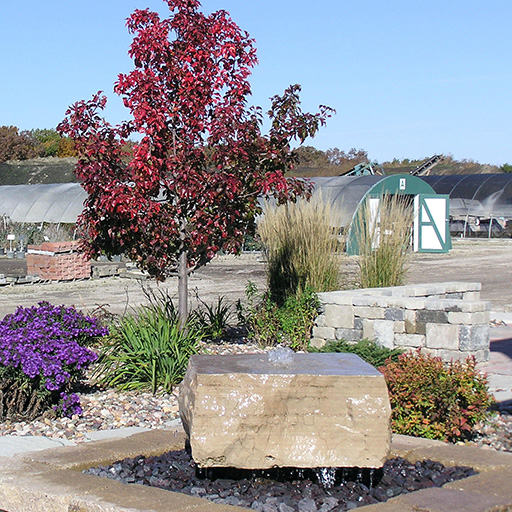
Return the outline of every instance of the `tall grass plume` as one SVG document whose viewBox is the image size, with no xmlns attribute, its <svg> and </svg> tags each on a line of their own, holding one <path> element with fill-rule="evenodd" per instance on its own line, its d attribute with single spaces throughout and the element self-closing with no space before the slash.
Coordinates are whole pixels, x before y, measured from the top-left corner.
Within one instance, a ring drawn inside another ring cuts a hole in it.
<svg viewBox="0 0 512 512">
<path fill-rule="evenodd" d="M 413 220 L 413 209 L 406 195 L 382 195 L 376 209 L 369 201 L 360 209 L 356 221 L 356 235 L 359 251 L 358 263 L 360 272 L 360 288 L 386 287 L 402 285 L 407 271 L 408 256 L 410 252 L 411 229 Z"/>
<path fill-rule="evenodd" d="M 325 202 L 319 194 L 314 194 L 310 200 L 301 199 L 296 202 L 277 206 L 266 205 L 264 216 L 258 225 L 258 232 L 264 245 L 268 261 L 268 286 L 272 297 L 277 303 L 282 302 L 288 297 L 302 292 L 307 289 L 317 292 L 334 290 L 340 286 L 340 251 L 341 245 L 338 234 L 339 228 L 338 216 L 329 204 Z"/>
</svg>

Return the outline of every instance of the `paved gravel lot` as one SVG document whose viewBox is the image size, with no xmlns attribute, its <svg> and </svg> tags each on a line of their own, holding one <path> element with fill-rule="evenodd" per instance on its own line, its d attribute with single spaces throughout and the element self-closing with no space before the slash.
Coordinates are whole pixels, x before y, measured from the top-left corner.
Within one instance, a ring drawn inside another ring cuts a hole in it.
<svg viewBox="0 0 512 512">
<path fill-rule="evenodd" d="M 479 239 L 465 240 L 455 239 L 453 243 L 453 250 L 446 254 L 428 254 L 414 255 L 412 265 L 408 273 L 407 280 L 411 283 L 418 283 L 452 281 L 469 281 L 482 283 L 481 298 L 491 302 L 493 310 L 504 310 L 508 306 L 512 307 L 512 240 L 508 239 Z"/>
<path fill-rule="evenodd" d="M 453 243 L 454 249 L 447 254 L 412 254 L 407 283 L 420 283 L 450 281 L 482 282 L 482 299 L 491 301 L 493 310 L 503 310 L 512 305 L 512 240 L 481 239 L 465 240 L 456 239 Z M 172 295 L 177 295 L 177 281 L 171 278 L 165 283 L 156 284 L 150 280 L 141 280 L 116 277 L 70 282 L 59 282 L 48 284 L 31 284 L 0 287 L 0 317 L 14 311 L 18 305 L 30 306 L 44 299 L 56 304 L 72 305 L 89 312 L 101 306 L 114 313 L 120 313 L 146 301 L 141 283 L 166 291 Z M 203 301 L 214 302 L 220 295 L 234 301 L 243 297 L 246 284 L 250 280 L 256 283 L 261 290 L 265 285 L 265 266 L 259 254 L 245 254 L 241 257 L 221 256 L 192 275 L 190 282 L 191 299 L 194 303 L 196 292 Z M 0 261 L 0 273 L 7 275 L 26 275 L 25 260 L 8 260 L 3 257 Z M 347 287 L 357 278 L 357 257 L 346 257 L 343 267 Z"/>
</svg>

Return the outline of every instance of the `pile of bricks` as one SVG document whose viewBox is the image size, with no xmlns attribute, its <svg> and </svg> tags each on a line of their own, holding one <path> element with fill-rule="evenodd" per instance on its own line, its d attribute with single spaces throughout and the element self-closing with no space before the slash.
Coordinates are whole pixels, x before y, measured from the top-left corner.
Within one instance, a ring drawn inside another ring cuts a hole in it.
<svg viewBox="0 0 512 512">
<path fill-rule="evenodd" d="M 450 282 L 382 288 L 350 290 L 320 293 L 319 298 L 322 305 L 314 326 L 312 344 L 319 347 L 330 341 L 343 339 L 352 342 L 356 342 L 362 339 L 371 339 L 388 348 L 400 348 L 406 350 L 421 348 L 425 352 L 441 357 L 444 361 L 464 359 L 472 354 L 480 362 L 489 360 L 489 333 L 490 303 L 480 300 L 480 283 Z"/>
<path fill-rule="evenodd" d="M 32 245 L 28 245 L 26 258 L 27 262 L 27 274 L 37 276 L 41 279 L 54 281 L 67 280 L 82 279 L 91 277 L 91 262 L 78 252 L 80 241 L 59 242 L 44 242 L 40 246 Z"/>
</svg>

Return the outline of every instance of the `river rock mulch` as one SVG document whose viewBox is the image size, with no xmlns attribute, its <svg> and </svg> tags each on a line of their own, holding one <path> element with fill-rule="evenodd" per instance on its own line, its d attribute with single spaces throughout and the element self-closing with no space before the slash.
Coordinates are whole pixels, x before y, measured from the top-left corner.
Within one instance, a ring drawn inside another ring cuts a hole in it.
<svg viewBox="0 0 512 512">
<path fill-rule="evenodd" d="M 487 420 L 477 425 L 474 429 L 475 438 L 469 443 L 485 448 L 501 451 L 512 452 L 512 413 L 503 411 L 498 411 L 489 415 Z"/>
<path fill-rule="evenodd" d="M 87 385 L 76 393 L 80 398 L 83 414 L 79 416 L 56 418 L 47 417 L 30 422 L 0 422 L 0 436 L 8 435 L 31 436 L 35 435 L 68 440 L 78 443 L 88 440 L 86 433 L 101 430 L 107 430 L 128 427 L 140 427 L 150 429 L 168 429 L 175 428 L 176 424 L 175 420 L 179 417 L 179 411 L 177 398 L 178 392 L 177 388 L 171 393 L 159 394 L 155 396 L 146 392 L 123 392 L 113 389 L 98 389 L 92 386 Z M 264 352 L 256 344 L 239 341 L 215 343 L 201 343 L 201 353 L 226 355 L 231 354 L 255 352 Z"/>
<path fill-rule="evenodd" d="M 184 493 L 193 496 L 205 498 L 215 503 L 243 507 L 262 512 L 340 512 L 386 501 L 392 497 L 430 487 L 440 487 L 446 483 L 473 475 L 475 471 L 466 467 L 446 467 L 439 463 L 428 460 L 412 463 L 402 458 L 391 459 L 385 463 L 380 481 L 374 481 L 370 473 L 355 479 L 348 478 L 335 485 L 322 473 L 316 478 L 304 478 L 293 480 L 273 480 L 261 475 L 241 479 L 223 478 L 213 480 L 197 478 L 194 462 L 185 450 L 167 453 L 157 457 L 126 459 L 117 462 L 108 467 L 104 466 L 88 469 L 86 473 L 115 479 L 125 483 L 141 484 Z"/>
</svg>

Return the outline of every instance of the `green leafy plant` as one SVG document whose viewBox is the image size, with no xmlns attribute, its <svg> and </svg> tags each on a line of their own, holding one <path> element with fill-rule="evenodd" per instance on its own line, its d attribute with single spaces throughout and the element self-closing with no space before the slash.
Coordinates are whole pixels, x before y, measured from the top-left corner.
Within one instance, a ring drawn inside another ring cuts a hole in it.
<svg viewBox="0 0 512 512">
<path fill-rule="evenodd" d="M 307 350 L 314 319 L 317 315 L 318 301 L 316 294 L 309 289 L 288 297 L 284 303 L 280 306 L 273 301 L 269 292 L 258 294 L 258 290 L 255 284 L 249 281 L 246 287 L 247 302 L 243 305 L 239 300 L 237 307 L 239 321 L 247 326 L 250 336 L 262 347 L 274 346 L 278 344 L 284 344 L 295 350 Z"/>
<path fill-rule="evenodd" d="M 394 362 L 398 361 L 398 356 L 404 352 L 399 349 L 390 349 L 379 345 L 373 340 L 364 339 L 355 343 L 351 343 L 345 340 L 332 341 L 320 348 L 309 348 L 310 352 L 331 353 L 354 353 L 373 366 L 378 367 L 382 366 L 389 360 Z"/>
<path fill-rule="evenodd" d="M 202 306 L 194 312 L 199 323 L 202 327 L 207 338 L 214 340 L 220 339 L 225 334 L 230 322 L 234 318 L 233 304 L 229 302 L 223 295 L 222 297 L 218 297 L 217 302 L 213 304 L 208 304 L 197 297 Z"/>
<path fill-rule="evenodd" d="M 307 350 L 309 343 L 314 320 L 318 313 L 319 300 L 317 296 L 311 289 L 307 289 L 294 295 L 288 297 L 282 307 L 278 308 L 277 313 L 279 321 L 281 334 L 281 342 L 294 350 Z"/>
<path fill-rule="evenodd" d="M 493 402 L 493 397 L 489 394 L 486 377 L 477 371 L 475 359 L 470 357 L 464 361 L 453 361 L 446 364 L 439 358 L 418 351 L 400 355 L 397 362 L 387 362 L 380 370 L 386 378 L 392 410 L 392 428 L 395 433 L 427 438 L 453 441 L 470 437 L 474 425 L 485 418 L 486 413 Z"/>
<path fill-rule="evenodd" d="M 261 295 L 258 293 L 258 289 L 254 282 L 248 281 L 245 290 L 246 300 L 244 304 L 239 300 L 236 305 L 237 314 L 239 322 L 247 327 L 250 338 L 255 340 L 261 347 L 268 347 L 273 346 L 279 343 L 279 322 L 277 314 L 278 307 L 270 298 L 268 293 Z"/>
<path fill-rule="evenodd" d="M 383 195 L 380 199 L 378 209 L 372 208 L 369 202 L 360 208 L 355 225 L 359 256 L 358 262 L 360 273 L 360 284 L 361 288 L 397 286 L 402 284 L 407 270 L 413 212 L 412 208 L 407 197 L 398 195 Z"/>
<path fill-rule="evenodd" d="M 141 285 L 142 291 L 148 302 L 150 308 L 169 319 L 169 321 L 173 323 L 178 321 L 179 312 L 174 302 L 173 297 L 169 294 L 167 290 L 161 289 L 155 289 L 150 286 L 146 286 L 142 283 Z"/>
<path fill-rule="evenodd" d="M 116 387 L 122 390 L 149 389 L 154 395 L 157 391 L 170 392 L 183 378 L 190 356 L 197 353 L 199 341 L 204 337 L 204 331 L 193 318 L 183 327 L 175 309 L 167 303 L 168 312 L 164 305 L 153 305 L 141 308 L 136 314 L 128 314 L 110 327 L 110 334 L 101 350 L 97 368 L 93 376 L 99 385 Z"/>
</svg>

